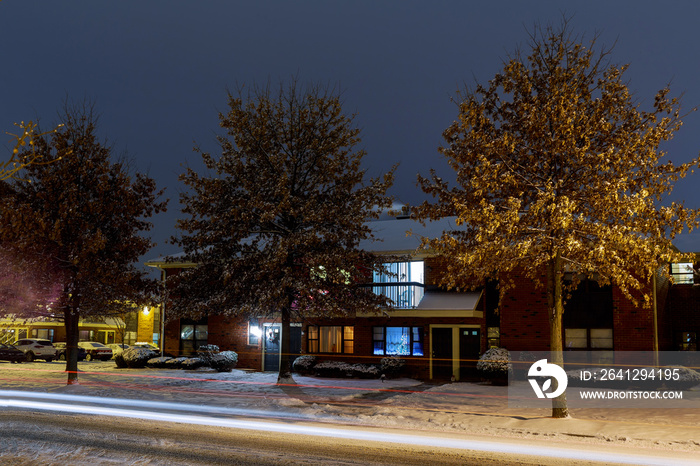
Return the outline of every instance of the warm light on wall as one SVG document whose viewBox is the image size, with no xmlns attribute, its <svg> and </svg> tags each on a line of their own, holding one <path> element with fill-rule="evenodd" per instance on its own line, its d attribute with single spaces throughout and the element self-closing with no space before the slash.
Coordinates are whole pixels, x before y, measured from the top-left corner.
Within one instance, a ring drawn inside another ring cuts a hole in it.
<svg viewBox="0 0 700 466">
<path fill-rule="evenodd" d="M 148 315 L 150 310 L 148 306 L 144 306 L 142 312 L 144 316 Z"/>
</svg>

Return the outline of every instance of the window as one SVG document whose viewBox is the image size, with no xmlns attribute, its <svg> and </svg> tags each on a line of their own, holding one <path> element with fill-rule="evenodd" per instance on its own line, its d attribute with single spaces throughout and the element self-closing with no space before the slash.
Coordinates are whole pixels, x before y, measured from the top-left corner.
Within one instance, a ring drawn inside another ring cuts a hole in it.
<svg viewBox="0 0 700 466">
<path fill-rule="evenodd" d="M 186 355 L 190 355 L 195 353 L 199 347 L 207 344 L 208 336 L 208 324 L 181 324 L 180 341 L 180 346 L 181 354 Z"/>
<path fill-rule="evenodd" d="M 568 349 L 595 350 L 608 349 L 613 349 L 613 332 L 611 328 L 603 329 L 584 329 L 586 328 L 571 329 L 567 328 L 565 331 L 565 347 Z"/>
<path fill-rule="evenodd" d="M 257 346 L 259 343 L 262 332 L 258 319 L 251 319 L 248 323 L 248 345 Z"/>
<path fill-rule="evenodd" d="M 373 355 L 423 356 L 423 327 L 373 327 Z"/>
<path fill-rule="evenodd" d="M 32 337 L 41 339 L 45 339 L 50 341 L 54 341 L 54 329 L 36 329 L 36 328 L 31 330 L 31 333 Z"/>
<path fill-rule="evenodd" d="M 309 353 L 341 353 L 350 354 L 354 353 L 354 326 L 309 326 L 307 332 L 308 335 L 307 340 Z"/>
<path fill-rule="evenodd" d="M 672 263 L 671 266 L 671 273 L 673 280 L 674 284 L 694 284 L 694 274 L 693 263 Z"/>
<path fill-rule="evenodd" d="M 500 347 L 500 327 L 487 327 L 487 340 L 489 348 L 496 348 Z"/>
<path fill-rule="evenodd" d="M 697 336 L 696 332 L 681 332 L 679 336 L 679 350 L 684 351 L 697 351 Z"/>
<path fill-rule="evenodd" d="M 375 272 L 373 276 L 373 289 L 374 293 L 385 296 L 390 299 L 395 307 L 400 308 L 416 308 L 423 297 L 425 284 L 424 277 L 424 265 L 423 261 L 400 262 L 383 264 L 387 272 Z"/>
</svg>

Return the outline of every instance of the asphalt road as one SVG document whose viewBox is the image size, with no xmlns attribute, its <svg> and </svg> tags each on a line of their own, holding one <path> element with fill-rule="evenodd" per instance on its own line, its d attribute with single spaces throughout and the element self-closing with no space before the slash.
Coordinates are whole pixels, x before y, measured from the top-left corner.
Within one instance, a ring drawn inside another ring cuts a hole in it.
<svg viewBox="0 0 700 466">
<path fill-rule="evenodd" d="M 368 441 L 240 429 L 189 425 L 180 423 L 86 415 L 48 413 L 9 409 L 0 411 L 0 463 L 4 465 L 113 465 L 120 464 L 143 465 L 355 465 L 466 465 L 477 464 L 481 466 L 502 465 L 563 465 L 562 459 L 401 444 L 377 441 Z M 601 464 L 584 461 L 568 461 L 564 464 L 577 465 Z M 382 435 L 377 430 L 377 439 Z"/>
</svg>

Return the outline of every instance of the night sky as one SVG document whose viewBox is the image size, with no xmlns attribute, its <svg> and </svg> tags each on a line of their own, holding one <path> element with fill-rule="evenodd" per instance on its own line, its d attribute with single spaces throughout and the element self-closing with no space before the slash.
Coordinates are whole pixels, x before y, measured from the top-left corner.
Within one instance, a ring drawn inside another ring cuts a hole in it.
<svg viewBox="0 0 700 466">
<path fill-rule="evenodd" d="M 344 110 L 357 115 L 368 176 L 379 176 L 396 163 L 401 163 L 392 193 L 402 202 L 417 203 L 424 197 L 416 185 L 416 173 L 426 174 L 432 166 L 449 177 L 449 170 L 437 151 L 443 130 L 457 117 L 457 107 L 449 100 L 464 83 L 485 82 L 500 70 L 505 57 L 527 41 L 527 32 L 537 22 L 559 24 L 563 15 L 570 16 L 574 30 L 588 38 L 599 32 L 599 45 L 614 46 L 612 62 L 631 64 L 626 78 L 643 108 L 649 108 L 655 92 L 671 82 L 673 95 L 682 95 L 686 110 L 700 104 L 700 2 L 692 1 L 463 1 L 184 1 L 180 0 L 58 1 L 0 0 L 0 132 L 13 132 L 13 122 L 39 119 L 44 127 L 57 123 L 56 114 L 63 101 L 90 99 L 101 116 L 101 134 L 113 144 L 115 156 L 125 154 L 135 160 L 136 167 L 154 177 L 172 200 L 168 212 L 155 218 L 152 236 L 159 244 L 146 259 L 176 252 L 178 247 L 164 243 L 172 234 L 179 213 L 178 194 L 182 187 L 177 178 L 184 166 L 201 167 L 200 157 L 191 150 L 195 144 L 216 154 L 215 135 L 220 133 L 217 112 L 226 110 L 226 92 L 240 84 L 274 83 L 296 76 L 301 83 L 327 83 L 343 89 Z M 678 163 L 697 157 L 700 150 L 700 113 L 687 115 L 684 126 L 674 140 L 662 147 Z M 691 207 L 700 207 L 699 173 L 677 184 L 673 197 Z M 675 243 L 684 251 L 700 251 L 700 236 L 685 235 Z M 9 157 L 10 139 L 7 135 L 0 146 L 5 158 Z"/>
</svg>

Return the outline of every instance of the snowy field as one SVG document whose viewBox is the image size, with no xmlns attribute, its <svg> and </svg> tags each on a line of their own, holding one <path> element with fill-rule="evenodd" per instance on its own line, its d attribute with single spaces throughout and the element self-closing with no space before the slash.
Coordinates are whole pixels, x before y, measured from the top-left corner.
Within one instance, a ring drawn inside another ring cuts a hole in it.
<svg viewBox="0 0 700 466">
<path fill-rule="evenodd" d="M 276 373 L 262 373 L 235 369 L 229 373 L 219 373 L 207 368 L 190 371 L 170 369 L 117 369 L 113 361 L 101 362 L 80 362 L 79 384 L 67 386 L 63 362 L 12 364 L 0 361 L 0 390 L 13 390 L 133 400 L 167 402 L 224 408 L 262 418 L 285 416 L 314 421 L 395 428 L 413 431 L 423 430 L 466 433 L 488 437 L 530 439 L 551 442 L 574 440 L 578 442 L 664 450 L 700 452 L 700 408 L 682 409 L 574 409 L 572 419 L 556 420 L 549 418 L 549 410 L 507 408 L 507 387 L 476 383 L 433 384 L 405 378 L 381 380 L 321 378 L 294 376 L 298 386 L 276 386 Z M 700 407 L 700 386 L 685 391 L 690 406 Z"/>
</svg>

